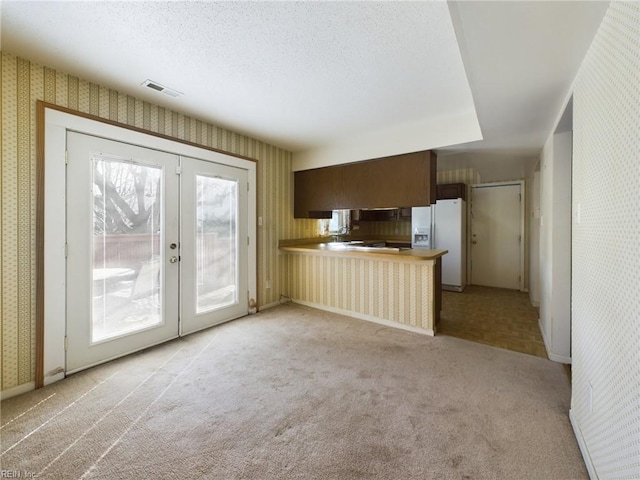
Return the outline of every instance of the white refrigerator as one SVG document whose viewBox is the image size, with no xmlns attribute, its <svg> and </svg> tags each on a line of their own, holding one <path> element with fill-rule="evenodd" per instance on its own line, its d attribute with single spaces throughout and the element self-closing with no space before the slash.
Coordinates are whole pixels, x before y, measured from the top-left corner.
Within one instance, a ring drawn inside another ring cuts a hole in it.
<svg viewBox="0 0 640 480">
<path fill-rule="evenodd" d="M 424 248 L 428 249 L 435 248 L 432 241 L 433 233 L 433 212 L 435 208 L 435 204 L 431 206 L 417 207 L 413 207 L 411 216 L 412 228 L 411 240 L 412 248 Z"/>
<path fill-rule="evenodd" d="M 442 257 L 442 289 L 462 292 L 466 285 L 466 205 L 465 200 L 459 199 L 438 200 L 432 213 L 434 229 L 433 234 L 433 248 L 448 250 L 447 254 Z"/>
</svg>

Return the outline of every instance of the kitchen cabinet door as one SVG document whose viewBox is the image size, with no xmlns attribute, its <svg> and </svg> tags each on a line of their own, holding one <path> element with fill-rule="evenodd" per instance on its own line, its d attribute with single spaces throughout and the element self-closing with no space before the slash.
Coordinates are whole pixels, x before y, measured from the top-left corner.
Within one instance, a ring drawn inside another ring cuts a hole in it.
<svg viewBox="0 0 640 480">
<path fill-rule="evenodd" d="M 361 208 L 387 208 L 391 207 L 429 205 L 435 202 L 435 189 L 431 186 L 432 178 L 435 188 L 435 171 L 431 172 L 431 164 L 435 165 L 435 155 L 430 152 L 418 152 L 344 165 L 344 176 L 345 194 L 352 207 Z"/>
<path fill-rule="evenodd" d="M 462 183 L 453 183 L 451 184 L 443 184 L 437 185 L 437 200 L 454 199 L 460 198 L 466 201 L 466 184 Z"/>
<path fill-rule="evenodd" d="M 430 151 L 423 151 L 328 167 L 295 172 L 294 177 L 294 218 L 311 218 L 310 212 L 325 211 L 339 209 L 383 209 L 431 205 L 436 202 L 436 155 Z"/>
<path fill-rule="evenodd" d="M 359 221 L 393 221 L 397 220 L 397 209 L 388 209 L 383 210 L 360 210 Z"/>
<path fill-rule="evenodd" d="M 342 180 L 343 176 L 341 167 L 333 167 L 329 168 L 322 168 L 295 172 L 294 177 L 294 218 L 330 218 L 331 210 L 343 208 L 343 197 Z M 328 217 L 325 215 L 328 211 Z"/>
</svg>

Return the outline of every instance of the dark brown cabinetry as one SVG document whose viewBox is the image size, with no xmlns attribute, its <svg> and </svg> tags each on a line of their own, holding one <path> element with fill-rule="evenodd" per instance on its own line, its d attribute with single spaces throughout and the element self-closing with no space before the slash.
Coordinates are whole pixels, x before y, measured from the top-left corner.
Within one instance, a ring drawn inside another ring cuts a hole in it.
<svg viewBox="0 0 640 480">
<path fill-rule="evenodd" d="M 411 207 L 406 207 L 408 208 L 402 208 L 398 209 L 398 220 L 401 221 L 411 221 Z"/>
<path fill-rule="evenodd" d="M 295 172 L 294 181 L 294 218 L 331 218 L 331 210 L 343 208 L 339 206 L 343 204 L 342 197 L 342 173 L 338 169 L 330 168 L 322 168 L 317 169 Z"/>
<path fill-rule="evenodd" d="M 323 218 L 320 213 L 336 209 L 369 209 L 405 206 L 405 207 L 431 205 L 436 202 L 436 156 L 430 150 L 360 162 L 295 172 L 294 177 L 294 218 Z"/>
<path fill-rule="evenodd" d="M 455 199 L 460 198 L 466 201 L 466 185 L 463 183 L 454 183 L 448 184 L 437 185 L 437 200 L 451 199 Z"/>
<path fill-rule="evenodd" d="M 358 210 L 352 213 L 352 220 L 356 223 L 360 221 L 411 221 L 411 207 L 406 208 L 383 209 L 377 210 Z"/>
<path fill-rule="evenodd" d="M 359 210 L 359 221 L 392 221 L 397 220 L 397 215 L 398 209 L 387 209 L 383 210 Z"/>
</svg>

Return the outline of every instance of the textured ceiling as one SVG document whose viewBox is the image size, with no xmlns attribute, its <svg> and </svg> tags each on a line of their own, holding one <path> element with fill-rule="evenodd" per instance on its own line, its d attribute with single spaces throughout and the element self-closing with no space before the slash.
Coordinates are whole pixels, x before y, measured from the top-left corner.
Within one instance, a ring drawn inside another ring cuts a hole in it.
<svg viewBox="0 0 640 480">
<path fill-rule="evenodd" d="M 586 1 L 538 1 L 482 2 L 463 1 L 448 3 L 468 75 L 483 136 L 482 140 L 438 149 L 438 170 L 446 170 L 473 167 L 485 182 L 526 178 L 536 166 L 542 147 L 559 119 L 576 74 L 607 9 L 610 2 Z M 571 129 L 571 118 L 562 118 L 559 129 Z"/>
<path fill-rule="evenodd" d="M 473 102 L 447 7 L 445 2 L 10 2 L 4 2 L 2 38 L 4 50 L 167 106 L 296 151 L 325 146 L 345 138 L 404 124 L 438 121 L 440 117 L 470 115 L 478 131 Z M 185 93 L 183 98 L 173 100 L 141 88 L 140 83 L 148 78 Z"/>
<path fill-rule="evenodd" d="M 538 154 L 559 115 L 574 78 L 610 2 L 580 1 L 553 2 L 549 1 L 508 2 L 450 2 L 450 9 L 462 51 L 483 133 L 483 140 L 472 145 L 460 145 L 450 148 L 454 150 L 509 151 L 513 153 Z"/>
<path fill-rule="evenodd" d="M 429 1 L 417 2 L 20 2 L 4 0 L 2 7 L 2 50 L 294 151 L 294 164 L 297 169 L 425 149 L 438 149 L 442 168 L 465 165 L 465 158 L 502 158 L 500 175 L 513 164 L 514 175 L 538 155 L 558 116 L 580 64 L 609 2 L 578 1 L 458 2 Z M 139 86 L 148 78 L 186 94 L 176 100 Z"/>
</svg>

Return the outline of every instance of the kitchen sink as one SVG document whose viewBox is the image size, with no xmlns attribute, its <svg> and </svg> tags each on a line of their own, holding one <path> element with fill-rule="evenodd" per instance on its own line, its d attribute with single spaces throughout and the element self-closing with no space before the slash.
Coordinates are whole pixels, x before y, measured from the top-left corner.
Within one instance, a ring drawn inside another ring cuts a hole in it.
<svg viewBox="0 0 640 480">
<path fill-rule="evenodd" d="M 370 252 L 397 252 L 409 249 L 408 247 L 387 246 L 387 243 L 383 241 L 373 242 L 369 242 L 361 240 L 351 240 L 353 241 L 329 242 L 320 244 L 320 246 L 331 250 L 355 251 Z"/>
</svg>

